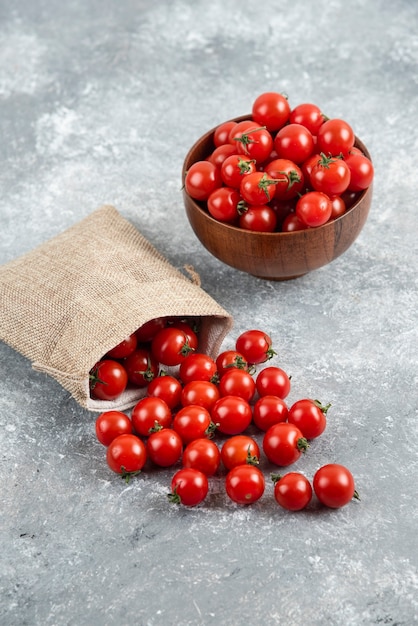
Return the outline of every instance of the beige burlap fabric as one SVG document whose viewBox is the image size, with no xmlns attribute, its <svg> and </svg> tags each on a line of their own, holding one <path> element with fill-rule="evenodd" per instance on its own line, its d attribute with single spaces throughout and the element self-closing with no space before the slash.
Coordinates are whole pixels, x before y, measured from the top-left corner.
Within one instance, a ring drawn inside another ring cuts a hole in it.
<svg viewBox="0 0 418 626">
<path fill-rule="evenodd" d="M 232 317 L 194 281 L 172 266 L 131 223 L 122 217 L 113 206 L 103 206 L 72 227 L 26 254 L 0 267 L 0 339 L 32 361 L 33 367 L 54 377 L 83 406 L 94 411 L 113 409 L 123 410 L 134 405 L 144 391 L 128 389 L 121 398 L 112 402 L 92 400 L 89 393 L 89 372 L 98 359 L 148 320 L 163 316 L 197 316 L 201 319 L 200 342 L 199 349 L 215 356 L 226 334 L 232 326 Z"/>
</svg>

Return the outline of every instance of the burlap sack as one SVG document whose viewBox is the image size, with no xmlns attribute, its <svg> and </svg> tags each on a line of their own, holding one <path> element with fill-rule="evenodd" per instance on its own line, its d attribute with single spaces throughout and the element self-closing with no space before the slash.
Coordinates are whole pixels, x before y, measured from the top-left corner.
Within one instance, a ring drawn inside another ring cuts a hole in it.
<svg viewBox="0 0 418 626">
<path fill-rule="evenodd" d="M 103 206 L 72 227 L 26 254 L 0 267 L 0 339 L 32 361 L 34 368 L 52 376 L 84 407 L 94 411 L 113 409 L 123 410 L 133 406 L 144 392 L 143 390 L 128 390 L 117 400 L 111 402 L 90 399 L 88 372 L 100 358 L 143 324 L 151 319 L 164 316 L 197 316 L 201 318 L 199 349 L 215 357 L 224 338 L 232 326 L 232 317 L 197 284 L 173 267 L 132 224 L 122 217 L 113 206 Z"/>
</svg>

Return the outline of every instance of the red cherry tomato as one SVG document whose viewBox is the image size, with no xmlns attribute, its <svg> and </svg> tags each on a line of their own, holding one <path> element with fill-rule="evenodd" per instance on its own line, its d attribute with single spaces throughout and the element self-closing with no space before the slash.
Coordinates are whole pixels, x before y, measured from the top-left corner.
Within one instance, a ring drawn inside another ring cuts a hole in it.
<svg viewBox="0 0 418 626">
<path fill-rule="evenodd" d="M 269 178 L 265 172 L 255 172 L 246 175 L 242 180 L 240 186 L 240 193 L 244 201 L 251 205 L 261 205 L 266 204 L 273 198 L 275 191 L 276 181 Z"/>
<path fill-rule="evenodd" d="M 213 139 L 215 147 L 219 147 L 220 146 L 229 143 L 229 136 L 234 127 L 238 124 L 234 121 L 227 121 L 217 126 L 214 132 L 214 137 Z"/>
<path fill-rule="evenodd" d="M 222 182 L 220 170 L 216 165 L 208 161 L 198 161 L 191 165 L 189 169 L 186 173 L 184 185 L 187 193 L 194 199 L 200 201 L 205 201 L 215 189 L 221 186 Z"/>
<path fill-rule="evenodd" d="M 304 509 L 311 501 L 313 493 L 312 487 L 309 481 L 303 474 L 296 472 L 291 472 L 282 476 L 272 475 L 273 482 L 275 483 L 274 490 L 274 496 L 276 501 L 280 506 L 289 511 L 298 511 Z"/>
<path fill-rule="evenodd" d="M 354 153 L 348 156 L 345 161 L 350 171 L 351 178 L 348 187 L 349 191 L 361 191 L 369 187 L 373 181 L 374 173 L 374 168 L 372 162 L 365 155 Z"/>
<path fill-rule="evenodd" d="M 188 405 L 179 410 L 174 417 L 172 426 L 180 436 L 185 445 L 198 438 L 212 438 L 215 427 L 211 419 L 211 415 L 208 410 L 203 407 L 196 405 Z"/>
<path fill-rule="evenodd" d="M 310 176 L 310 181 L 313 188 L 317 191 L 323 192 L 329 196 L 339 195 L 348 189 L 350 181 L 350 170 L 346 162 L 339 158 L 326 157 L 323 153 L 317 163 L 312 169 Z"/>
<path fill-rule="evenodd" d="M 221 174 L 223 181 L 226 186 L 238 189 L 244 176 L 248 174 L 256 171 L 256 166 L 253 158 L 240 154 L 234 154 L 226 158 L 221 167 Z"/>
<path fill-rule="evenodd" d="M 265 168 L 265 172 L 269 178 L 277 180 L 275 194 L 275 198 L 282 200 L 287 200 L 296 197 L 298 194 L 303 192 L 304 184 L 304 176 L 301 168 L 295 163 L 288 159 L 278 158 L 268 163 Z"/>
<path fill-rule="evenodd" d="M 203 407 L 210 412 L 216 401 L 219 399 L 220 395 L 218 388 L 215 384 L 209 381 L 191 381 L 184 386 L 181 393 L 181 403 L 183 407 L 191 405 L 197 405 Z"/>
<path fill-rule="evenodd" d="M 179 372 L 180 378 L 184 384 L 193 381 L 212 381 L 216 375 L 217 370 L 216 363 L 210 356 L 203 353 L 199 353 L 195 352 L 190 354 L 184 359 L 180 365 Z"/>
<path fill-rule="evenodd" d="M 241 199 L 240 195 L 237 189 L 230 187 L 221 187 L 212 192 L 207 201 L 207 208 L 210 215 L 215 219 L 222 222 L 233 224 L 238 220 L 239 216 L 238 206 Z"/>
<path fill-rule="evenodd" d="M 270 359 L 276 354 L 272 347 L 272 341 L 270 336 L 261 330 L 255 329 L 247 330 L 240 334 L 236 341 L 236 350 L 244 356 L 248 363 L 253 364 L 259 364 L 265 362 Z"/>
<path fill-rule="evenodd" d="M 146 443 L 146 447 L 148 458 L 156 465 L 163 467 L 169 467 L 175 464 L 181 458 L 183 449 L 183 443 L 181 438 L 176 431 L 170 428 L 163 428 L 157 430 L 150 435 Z"/>
<path fill-rule="evenodd" d="M 162 317 L 149 320 L 149 321 L 144 323 L 140 328 L 135 331 L 136 338 L 138 343 L 146 343 L 150 342 L 158 331 L 165 327 L 167 323 L 166 318 Z"/>
<path fill-rule="evenodd" d="M 301 221 L 295 213 L 290 213 L 284 220 L 282 226 L 282 232 L 293 232 L 305 230 L 309 227 L 305 223 Z"/>
<path fill-rule="evenodd" d="M 124 434 L 115 438 L 108 447 L 106 453 L 106 457 L 107 463 L 111 470 L 121 475 L 128 480 L 130 476 L 139 472 L 145 464 L 147 458 L 145 445 L 140 438 L 132 434 Z"/>
<path fill-rule="evenodd" d="M 253 422 L 259 429 L 265 432 L 273 425 L 281 422 L 285 422 L 288 416 L 288 407 L 284 400 L 274 395 L 266 395 L 259 398 L 256 402 L 253 409 Z"/>
<path fill-rule="evenodd" d="M 228 371 L 233 368 L 239 369 L 248 370 L 248 363 L 242 354 L 235 350 L 226 350 L 221 352 L 216 359 L 217 370 L 219 378 L 220 378 Z"/>
<path fill-rule="evenodd" d="M 269 156 L 273 147 L 273 140 L 272 136 L 266 127 L 258 126 L 255 123 L 252 128 L 247 129 L 240 137 L 236 137 L 235 139 L 237 146 L 237 152 L 250 158 L 255 160 L 257 164 L 263 163 Z"/>
<path fill-rule="evenodd" d="M 349 152 L 354 145 L 355 137 L 353 130 L 349 124 L 343 120 L 335 118 L 325 121 L 321 126 L 317 135 L 317 149 L 319 153 L 322 152 L 329 156 L 348 155 Z"/>
<path fill-rule="evenodd" d="M 281 422 L 270 427 L 263 437 L 263 449 L 269 461 L 279 466 L 287 466 L 297 461 L 303 452 L 308 448 L 308 444 L 301 431 L 295 426 L 286 422 Z"/>
<path fill-rule="evenodd" d="M 319 469 L 315 474 L 313 480 L 313 487 L 316 495 L 319 501 L 326 506 L 332 508 L 339 508 L 349 503 L 353 498 L 360 499 L 355 487 L 354 479 L 351 473 L 345 466 L 338 464 L 327 464 Z"/>
<path fill-rule="evenodd" d="M 172 376 L 164 374 L 156 377 L 147 385 L 147 395 L 150 397 L 158 397 L 165 401 L 169 408 L 172 409 L 176 408 L 181 402 L 182 386 L 179 380 Z"/>
<path fill-rule="evenodd" d="M 290 114 L 290 106 L 286 97 L 279 93 L 271 92 L 267 92 L 259 95 L 252 104 L 252 116 L 253 120 L 262 126 L 265 126 L 271 132 L 279 130 L 281 128 L 288 122 Z"/>
<path fill-rule="evenodd" d="M 183 452 L 182 461 L 183 467 L 196 469 L 208 476 L 212 476 L 216 474 L 219 468 L 221 459 L 220 451 L 215 443 L 211 440 L 204 438 L 191 441 L 185 448 Z"/>
<path fill-rule="evenodd" d="M 250 404 L 241 397 L 229 395 L 219 398 L 212 408 L 211 412 L 212 422 L 216 425 L 219 432 L 229 435 L 234 435 L 239 434 L 246 430 L 250 424 L 252 419 L 252 410 Z"/>
<path fill-rule="evenodd" d="M 206 497 L 208 493 L 209 485 L 207 477 L 203 472 L 193 468 L 183 468 L 176 472 L 171 481 L 171 494 L 169 494 L 169 501 L 186 506 L 195 506 L 201 503 Z"/>
<path fill-rule="evenodd" d="M 135 332 L 121 342 L 107 353 L 106 357 L 112 359 L 121 359 L 126 357 L 130 355 L 135 349 L 137 345 L 137 340 Z"/>
<path fill-rule="evenodd" d="M 236 152 L 236 148 L 230 144 L 224 144 L 214 149 L 207 159 L 210 162 L 220 169 L 221 169 L 223 164 L 225 160 Z"/>
<path fill-rule="evenodd" d="M 293 124 L 299 124 L 305 126 L 313 135 L 317 135 L 319 129 L 326 119 L 317 105 L 310 103 L 302 103 L 294 108 L 290 113 L 289 122 Z"/>
<path fill-rule="evenodd" d="M 277 225 L 277 215 L 273 209 L 267 205 L 260 206 L 249 206 L 242 210 L 239 217 L 239 227 L 247 230 L 259 232 L 275 232 Z"/>
<path fill-rule="evenodd" d="M 274 140 L 274 147 L 279 158 L 289 159 L 298 165 L 302 163 L 311 156 L 314 151 L 314 140 L 311 132 L 306 127 L 299 124 L 289 124 L 280 129 Z"/>
<path fill-rule="evenodd" d="M 232 369 L 225 373 L 220 380 L 218 388 L 221 396 L 238 396 L 250 403 L 255 394 L 256 388 L 255 382 L 252 376 L 249 372 L 242 369 Z"/>
<path fill-rule="evenodd" d="M 124 434 L 132 434 L 132 422 L 126 414 L 120 411 L 114 410 L 109 411 L 105 411 L 98 416 L 95 423 L 95 430 L 98 441 L 105 446 L 109 446 L 112 441 L 118 436 Z"/>
<path fill-rule="evenodd" d="M 198 341 L 197 337 L 194 333 L 193 343 L 184 331 L 173 326 L 169 326 L 159 331 L 152 340 L 151 347 L 152 354 L 156 360 L 164 365 L 169 366 L 179 365 L 189 354 L 197 349 Z"/>
<path fill-rule="evenodd" d="M 158 375 L 159 369 L 159 363 L 153 356 L 148 348 L 144 347 L 139 347 L 125 359 L 124 364 L 128 375 L 128 379 L 130 383 L 141 388 L 145 387 Z"/>
<path fill-rule="evenodd" d="M 332 206 L 331 216 L 330 217 L 330 221 L 338 218 L 345 214 L 347 209 L 346 204 L 344 200 L 341 196 L 332 196 L 330 198 Z"/>
<path fill-rule="evenodd" d="M 231 130 L 229 136 L 229 143 L 235 147 L 235 151 L 237 148 L 237 139 L 239 139 L 246 130 L 250 128 L 254 128 L 254 121 L 249 119 L 243 120 L 237 123 Z"/>
<path fill-rule="evenodd" d="M 326 427 L 326 414 L 331 405 L 322 405 L 318 400 L 302 399 L 297 401 L 290 407 L 288 417 L 288 422 L 298 427 L 306 439 L 313 439 L 319 437 L 324 431 Z"/>
<path fill-rule="evenodd" d="M 153 429 L 159 426 L 163 428 L 170 428 L 172 421 L 172 414 L 170 409 L 163 399 L 156 397 L 148 397 L 146 396 L 137 402 L 132 411 L 131 418 L 135 432 L 140 436 L 145 437 L 149 436 Z"/>
<path fill-rule="evenodd" d="M 92 369 L 89 376 L 90 391 L 93 398 L 104 400 L 113 400 L 119 397 L 124 391 L 128 382 L 128 376 L 125 368 L 118 362 L 111 359 L 105 359 L 98 362 Z"/>
<path fill-rule="evenodd" d="M 257 441 L 248 435 L 235 435 L 226 440 L 223 444 L 220 452 L 222 462 L 226 469 L 230 470 L 239 465 L 248 463 L 254 465 L 258 465 L 260 458 L 260 450 Z"/>
<path fill-rule="evenodd" d="M 332 210 L 332 204 L 328 195 L 318 191 L 313 191 L 307 193 L 300 197 L 296 205 L 295 213 L 299 220 L 309 227 L 318 227 L 326 223 L 331 216 Z"/>
<path fill-rule="evenodd" d="M 259 396 L 270 395 L 277 396 L 282 399 L 286 398 L 290 392 L 291 386 L 291 381 L 289 375 L 281 368 L 274 366 L 263 368 L 256 377 L 256 386 Z"/>
<path fill-rule="evenodd" d="M 232 501 L 238 504 L 246 505 L 251 504 L 259 500 L 263 494 L 265 489 L 265 480 L 262 471 L 253 465 L 246 464 L 244 465 L 238 465 L 228 472 L 225 482 L 226 493 Z"/>
</svg>

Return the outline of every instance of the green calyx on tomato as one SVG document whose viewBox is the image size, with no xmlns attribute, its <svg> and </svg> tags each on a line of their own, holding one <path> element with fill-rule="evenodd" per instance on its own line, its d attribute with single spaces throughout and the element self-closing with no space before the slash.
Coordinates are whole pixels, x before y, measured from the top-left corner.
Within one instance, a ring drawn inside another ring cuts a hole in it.
<svg viewBox="0 0 418 626">
<path fill-rule="evenodd" d="M 329 409 L 332 405 L 331 403 L 324 405 L 318 400 L 315 400 L 313 401 L 316 407 L 317 406 L 324 414 L 326 416 Z"/>
<path fill-rule="evenodd" d="M 246 460 L 246 464 L 255 466 L 259 465 L 259 458 L 255 455 L 251 454 L 251 446 L 249 445 L 248 447 Z"/>
<path fill-rule="evenodd" d="M 141 472 L 141 470 L 133 471 L 127 471 L 122 465 L 121 470 L 121 478 L 128 484 L 130 480 L 130 478 L 139 475 Z"/>
<path fill-rule="evenodd" d="M 304 453 L 305 453 L 310 446 L 310 445 L 305 437 L 302 437 L 297 440 L 297 444 L 296 445 L 298 450 Z"/>
</svg>

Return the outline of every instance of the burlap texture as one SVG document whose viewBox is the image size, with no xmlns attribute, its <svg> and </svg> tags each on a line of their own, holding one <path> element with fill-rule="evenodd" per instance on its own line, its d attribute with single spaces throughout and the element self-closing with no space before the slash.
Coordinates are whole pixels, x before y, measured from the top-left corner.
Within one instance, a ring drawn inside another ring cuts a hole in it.
<svg viewBox="0 0 418 626">
<path fill-rule="evenodd" d="M 103 206 L 75 225 L 28 253 L 0 267 L 0 339 L 32 361 L 34 368 L 52 376 L 84 407 L 94 411 L 113 409 L 123 410 L 133 406 L 144 392 L 140 390 L 128 390 L 117 400 L 110 402 L 91 400 L 89 392 L 89 371 L 100 358 L 148 320 L 164 316 L 197 316 L 202 318 L 199 349 L 215 357 L 226 334 L 233 325 L 232 317 L 194 281 L 172 266 L 131 223 L 122 217 L 113 206 Z"/>
</svg>

